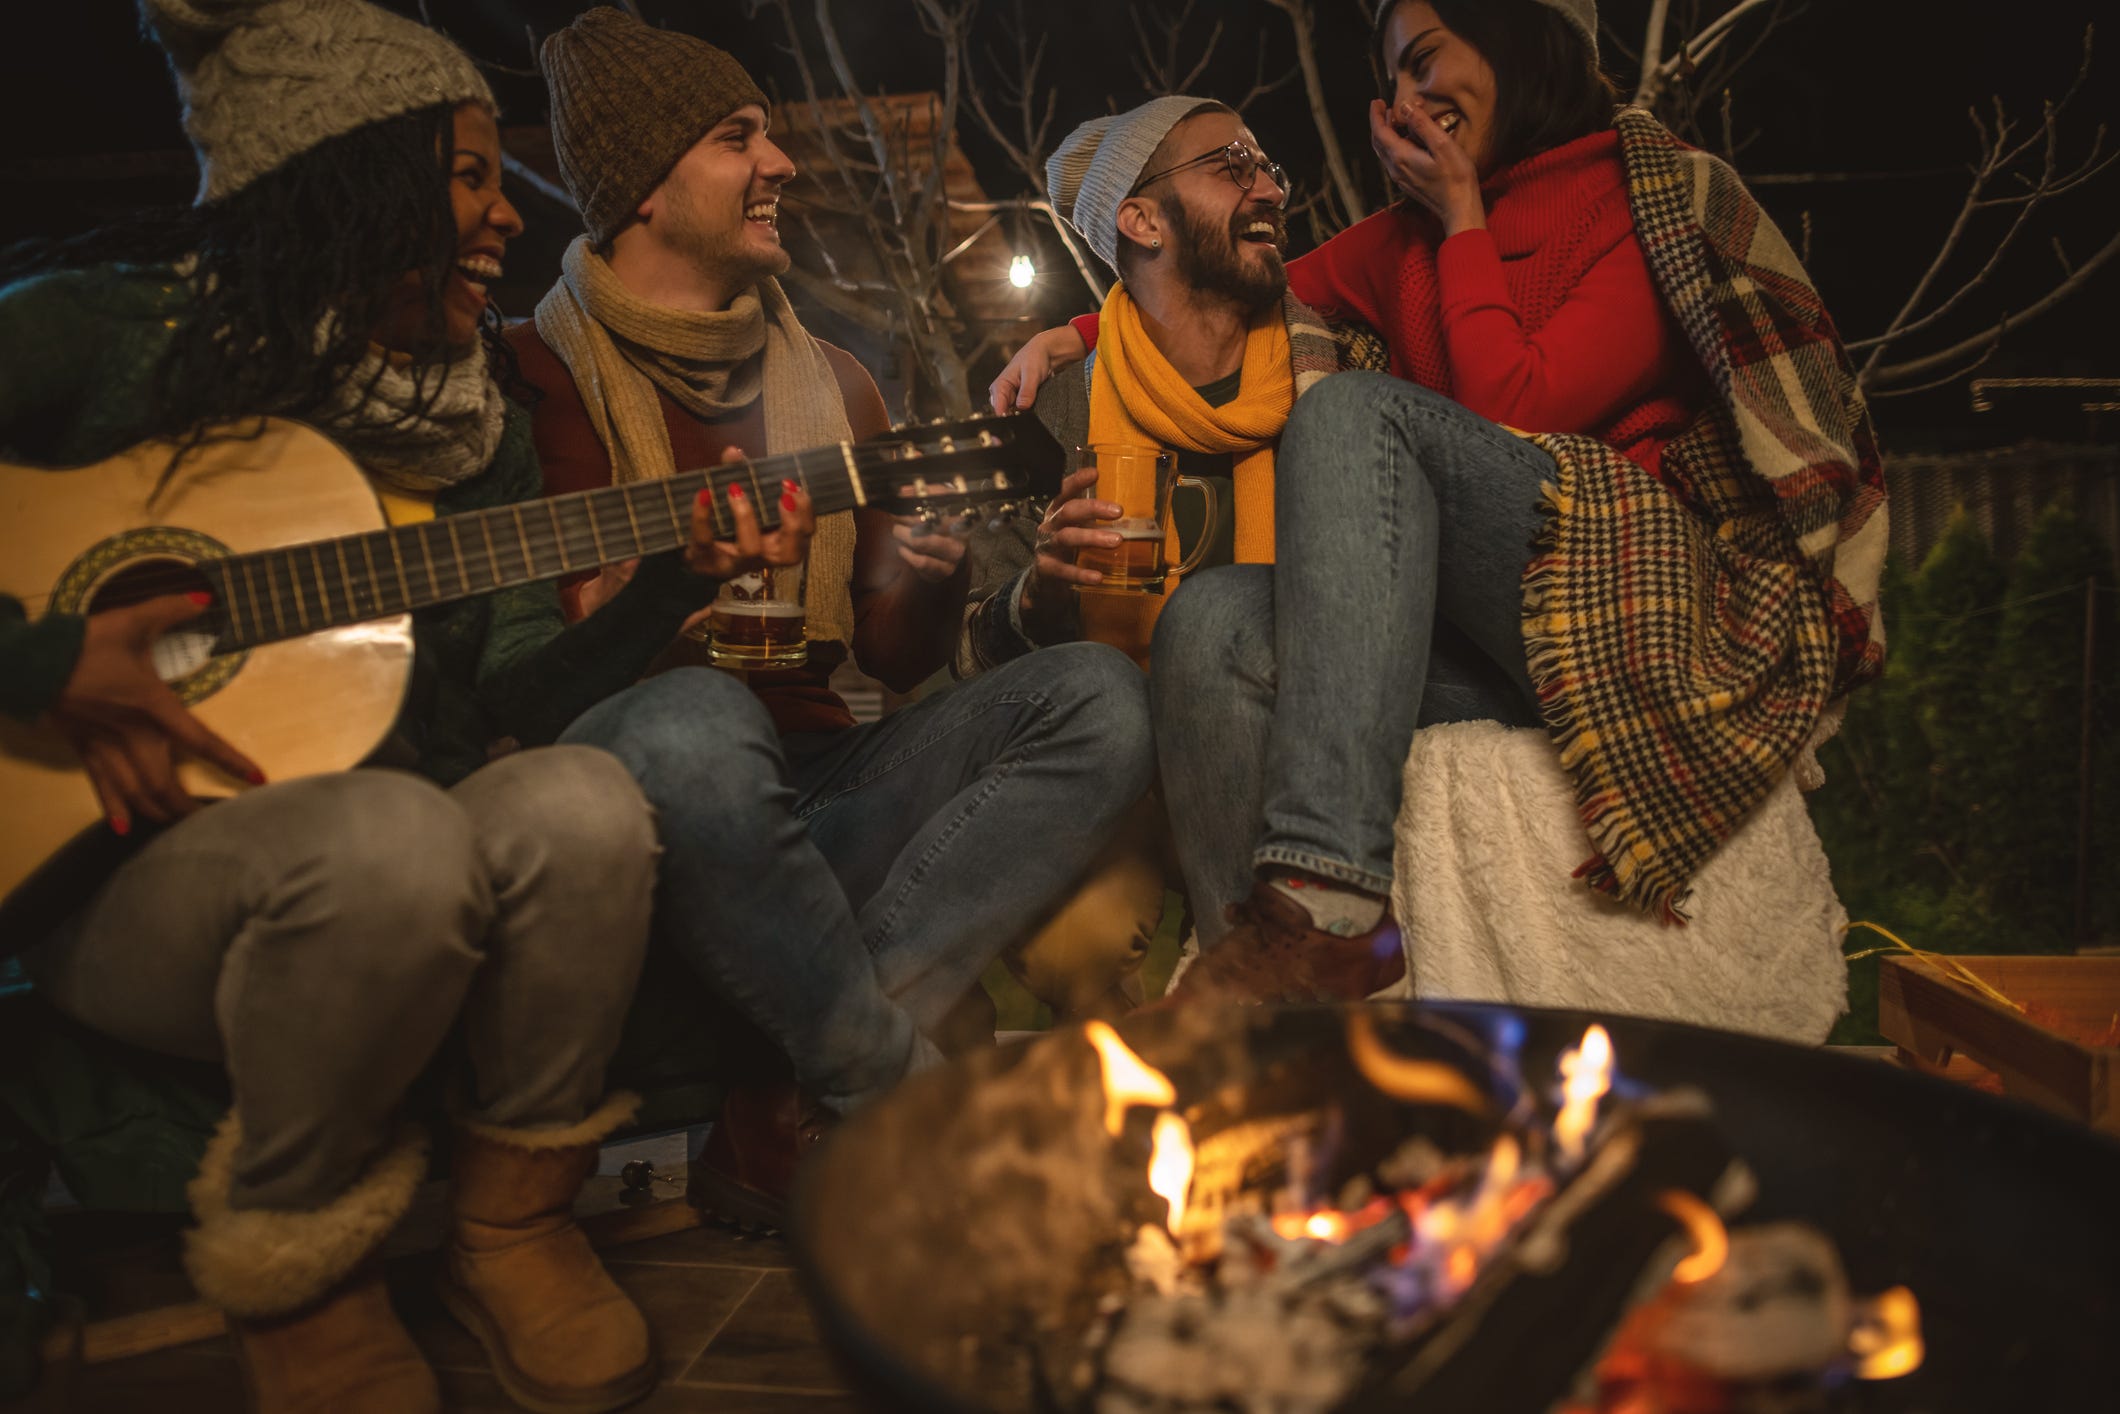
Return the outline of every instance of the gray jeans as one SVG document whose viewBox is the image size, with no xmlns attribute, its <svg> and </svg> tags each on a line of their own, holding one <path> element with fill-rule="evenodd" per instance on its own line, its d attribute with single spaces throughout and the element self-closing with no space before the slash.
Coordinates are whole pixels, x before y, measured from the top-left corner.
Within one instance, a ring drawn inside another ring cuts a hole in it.
<svg viewBox="0 0 2120 1414">
<path fill-rule="evenodd" d="M 626 769 L 609 755 L 585 747 L 551 747 L 503 758 L 446 791 L 419 776 L 369 769 L 274 784 L 206 808 L 143 846 L 60 933 L 24 959 L 44 996 L 68 1016 L 131 1045 L 226 1065 L 244 1128 L 231 1199 L 236 1207 L 315 1209 L 345 1191 L 384 1144 L 404 1093 L 461 1018 L 474 1075 L 470 1114 L 509 1127 L 578 1123 L 597 1103 L 644 955 L 658 854 L 653 816 Z"/>
</svg>

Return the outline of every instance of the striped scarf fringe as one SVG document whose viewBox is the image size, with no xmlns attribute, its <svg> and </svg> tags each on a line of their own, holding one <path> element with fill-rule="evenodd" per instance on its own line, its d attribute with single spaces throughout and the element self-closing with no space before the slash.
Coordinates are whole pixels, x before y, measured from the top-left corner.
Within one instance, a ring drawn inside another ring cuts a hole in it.
<svg viewBox="0 0 2120 1414">
<path fill-rule="evenodd" d="M 1854 370 L 1817 294 L 1792 250 L 1725 163 L 1685 146 L 1644 111 L 1618 117 L 1637 231 L 1659 288 L 1706 370 L 1717 396 L 1664 450 L 1657 478 L 1587 436 L 1538 436 L 1559 467 L 1545 500 L 1547 517 L 1524 581 L 1524 626 L 1530 672 L 1596 854 L 1575 872 L 1596 889 L 1669 921 L 1678 921 L 1692 875 L 1793 768 L 1805 786 L 1821 781 L 1812 752 L 1836 729 L 1847 692 L 1881 673 L 1885 638 L 1877 602 L 1887 531 L 1881 461 Z"/>
</svg>

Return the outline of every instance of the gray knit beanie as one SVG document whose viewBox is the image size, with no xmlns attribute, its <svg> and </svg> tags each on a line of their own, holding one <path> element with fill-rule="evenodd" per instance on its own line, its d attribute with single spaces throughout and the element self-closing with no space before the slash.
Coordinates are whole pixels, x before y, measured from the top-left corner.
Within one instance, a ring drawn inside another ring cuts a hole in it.
<svg viewBox="0 0 2120 1414">
<path fill-rule="evenodd" d="M 1582 35 L 1589 46 L 1594 60 L 1598 53 L 1598 18 L 1595 0 L 1535 0 L 1560 12 Z M 1375 9 L 1374 24 L 1379 31 L 1390 12 L 1401 0 L 1380 0 Z"/>
<path fill-rule="evenodd" d="M 1227 111 L 1224 104 L 1194 97 L 1174 95 L 1154 99 L 1129 111 L 1084 123 L 1068 135 L 1054 152 L 1046 166 L 1048 192 L 1056 212 L 1074 226 L 1100 258 L 1117 270 L 1116 212 L 1137 183 L 1156 148 L 1179 122 L 1199 111 Z"/>
<path fill-rule="evenodd" d="M 329 138 L 426 107 L 473 101 L 493 106 L 492 92 L 472 62 L 454 44 L 426 26 L 359 0 L 142 0 L 142 23 L 167 52 L 183 109 L 183 120 L 202 170 L 197 202 L 219 201 Z"/>
<path fill-rule="evenodd" d="M 544 42 L 539 55 L 551 98 L 551 129 L 561 174 L 594 243 L 605 244 L 702 136 L 739 108 L 750 104 L 771 110 L 765 94 L 734 56 L 694 36 L 654 27 L 608 5 L 588 10 Z"/>
</svg>

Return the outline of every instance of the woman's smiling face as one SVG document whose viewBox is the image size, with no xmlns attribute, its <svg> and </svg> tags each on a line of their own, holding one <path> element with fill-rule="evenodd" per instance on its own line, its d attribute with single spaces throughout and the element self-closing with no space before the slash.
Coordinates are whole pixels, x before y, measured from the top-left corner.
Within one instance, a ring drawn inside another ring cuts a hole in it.
<svg viewBox="0 0 2120 1414">
<path fill-rule="evenodd" d="M 1406 132 L 1401 110 L 1417 106 L 1453 136 L 1484 177 L 1490 170 L 1496 112 L 1496 78 L 1485 57 L 1445 26 L 1432 5 L 1423 0 L 1402 0 L 1387 20 L 1381 40 L 1394 125 Z"/>
<path fill-rule="evenodd" d="M 496 119 L 482 104 L 466 103 L 454 110 L 449 148 L 439 155 L 446 160 L 456 245 L 453 262 L 441 289 L 442 340 L 451 351 L 465 351 L 477 342 L 491 282 L 500 278 L 507 242 L 522 231 L 522 220 L 502 191 L 502 154 Z M 428 300 L 421 272 L 413 271 L 399 279 L 392 304 L 372 338 L 383 347 L 401 353 L 414 352 L 431 340 Z"/>
</svg>

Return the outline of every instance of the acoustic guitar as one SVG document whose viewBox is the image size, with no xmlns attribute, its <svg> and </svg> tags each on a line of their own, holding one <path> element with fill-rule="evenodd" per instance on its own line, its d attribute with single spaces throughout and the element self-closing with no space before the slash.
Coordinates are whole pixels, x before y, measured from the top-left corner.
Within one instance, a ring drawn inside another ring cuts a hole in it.
<svg viewBox="0 0 2120 1414">
<path fill-rule="evenodd" d="M 1056 489 L 1064 454 L 1031 414 L 898 427 L 872 442 L 831 446 L 393 527 L 357 463 L 319 432 L 291 421 L 262 420 L 217 430 L 172 465 L 173 444 L 150 441 L 98 464 L 60 471 L 0 464 L 0 591 L 22 601 L 31 620 L 52 612 L 85 614 L 162 594 L 208 590 L 213 607 L 156 644 L 156 668 L 201 720 L 280 780 L 349 768 L 369 756 L 393 728 L 413 661 L 411 611 L 678 547 L 688 540 L 695 497 L 712 484 L 717 534 L 734 534 L 724 491 L 744 487 L 764 529 L 777 527 L 780 480 L 804 486 L 818 515 L 864 506 L 951 527 L 1012 513 L 1021 500 Z M 47 863 L 102 821 L 102 809 L 72 749 L 56 730 L 0 718 L 0 917 Z M 181 768 L 185 787 L 201 799 L 229 795 L 242 783 L 196 760 Z"/>
</svg>

